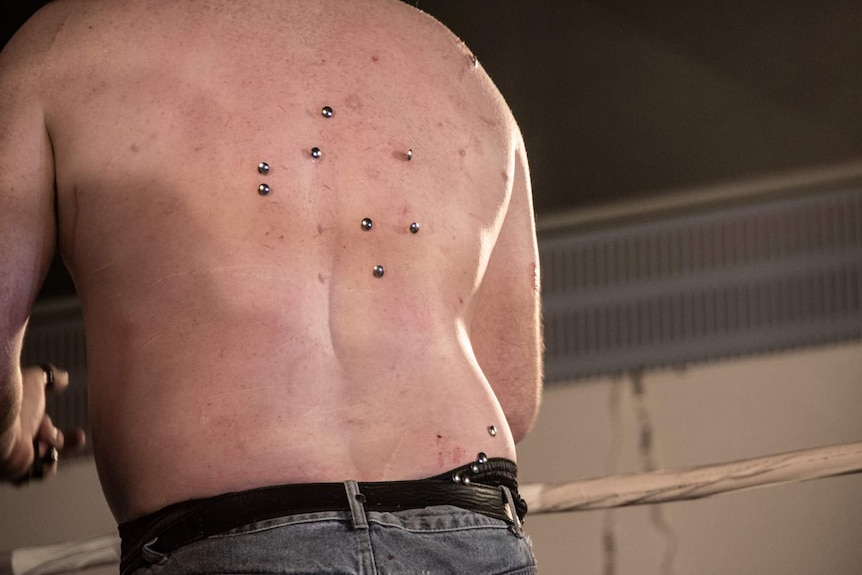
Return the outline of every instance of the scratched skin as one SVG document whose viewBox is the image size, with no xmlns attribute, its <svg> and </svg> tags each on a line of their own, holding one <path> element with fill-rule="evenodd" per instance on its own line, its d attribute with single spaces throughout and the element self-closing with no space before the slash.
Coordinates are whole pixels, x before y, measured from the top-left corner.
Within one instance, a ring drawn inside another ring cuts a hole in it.
<svg viewBox="0 0 862 575">
<path fill-rule="evenodd" d="M 502 97 L 462 43 L 435 20 L 396 0 L 197 1 L 150 2 L 116 1 L 55 1 L 20 32 L 2 58 L 7 77 L 2 89 L 17 95 L 3 116 L 22 118 L 13 128 L 21 141 L 22 173 L 42 177 L 39 193 L 49 193 L 55 177 L 60 251 L 78 287 L 85 314 L 93 442 L 104 491 L 119 522 L 182 500 L 280 483 L 416 479 L 437 474 L 475 459 L 479 452 L 515 460 L 515 444 L 527 433 L 535 417 L 540 387 L 539 275 L 526 155 L 518 129 Z M 272 166 L 267 176 L 256 171 L 262 160 Z M 268 197 L 257 194 L 261 182 L 272 188 Z M 309 151 L 317 145 L 324 155 L 315 161 Z M 326 104 L 335 110 L 332 119 L 320 113 Z M 361 229 L 364 217 L 374 221 L 371 231 Z M 383 278 L 373 277 L 377 264 L 385 267 Z"/>
</svg>

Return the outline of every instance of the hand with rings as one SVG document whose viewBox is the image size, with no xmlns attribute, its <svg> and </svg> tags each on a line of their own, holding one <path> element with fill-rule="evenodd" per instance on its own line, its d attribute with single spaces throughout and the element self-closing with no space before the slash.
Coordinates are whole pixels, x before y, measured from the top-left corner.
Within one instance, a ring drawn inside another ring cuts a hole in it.
<svg viewBox="0 0 862 575">
<path fill-rule="evenodd" d="M 55 427 L 50 417 L 45 411 L 45 402 L 46 392 L 61 392 L 67 388 L 69 382 L 68 373 L 49 364 L 22 369 L 22 392 L 17 424 L 12 430 L 14 432 L 10 453 L 0 461 L 0 479 L 8 480 L 20 485 L 28 483 L 32 479 L 41 479 L 56 474 L 60 453 L 81 448 L 86 441 L 82 429 L 71 430 L 67 436 L 59 429 Z"/>
</svg>

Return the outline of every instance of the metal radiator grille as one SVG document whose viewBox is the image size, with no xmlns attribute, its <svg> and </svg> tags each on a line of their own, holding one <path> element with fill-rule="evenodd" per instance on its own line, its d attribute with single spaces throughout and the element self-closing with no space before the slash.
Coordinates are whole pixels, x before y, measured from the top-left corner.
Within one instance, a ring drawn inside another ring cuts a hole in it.
<svg viewBox="0 0 862 575">
<path fill-rule="evenodd" d="M 575 379 L 594 375 L 686 363 L 862 337 L 862 307 L 859 302 L 862 285 L 862 190 L 845 190 L 719 209 L 710 212 L 659 217 L 643 223 L 620 224 L 593 231 L 567 231 L 539 239 L 543 271 L 543 304 L 546 344 L 546 375 L 550 381 Z"/>
</svg>

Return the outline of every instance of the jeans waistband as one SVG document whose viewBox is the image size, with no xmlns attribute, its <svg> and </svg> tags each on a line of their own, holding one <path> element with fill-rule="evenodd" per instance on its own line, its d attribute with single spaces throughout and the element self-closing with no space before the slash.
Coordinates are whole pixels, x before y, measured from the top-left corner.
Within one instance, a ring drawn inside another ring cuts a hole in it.
<svg viewBox="0 0 862 575">
<path fill-rule="evenodd" d="M 141 551 L 144 544 L 151 544 L 164 553 L 201 539 L 252 523 L 283 516 L 326 511 L 349 511 L 351 506 L 344 483 L 317 483 L 274 486 L 177 503 L 149 515 L 121 524 L 119 530 L 122 541 L 121 573 L 128 573 L 141 565 Z M 527 509 L 517 490 L 517 465 L 509 459 L 483 459 L 424 480 L 357 483 L 359 492 L 356 496 L 368 511 L 396 511 L 444 505 L 451 505 L 507 521 L 516 522 L 523 519 Z M 508 509 L 512 502 L 516 510 Z"/>
</svg>

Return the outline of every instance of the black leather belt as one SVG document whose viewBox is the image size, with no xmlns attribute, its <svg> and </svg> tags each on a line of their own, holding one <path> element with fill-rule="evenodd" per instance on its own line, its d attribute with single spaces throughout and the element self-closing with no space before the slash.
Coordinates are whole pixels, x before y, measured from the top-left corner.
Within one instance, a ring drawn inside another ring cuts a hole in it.
<svg viewBox="0 0 862 575">
<path fill-rule="evenodd" d="M 271 487 L 233 494 L 227 494 L 208 500 L 161 532 L 150 548 L 161 553 L 166 553 L 190 543 L 243 525 L 289 515 L 330 511 L 350 511 L 344 483 L 331 484 L 305 484 Z M 506 521 L 512 521 L 512 516 L 506 512 L 506 499 L 500 487 L 434 482 L 377 482 L 373 483 L 358 483 L 359 493 L 357 497 L 367 511 L 397 511 L 445 505 L 450 505 Z"/>
<path fill-rule="evenodd" d="M 290 515 L 331 511 L 351 511 L 345 483 L 318 483 L 268 487 L 175 504 L 149 516 L 121 525 L 120 530 L 124 548 L 121 572 L 126 573 L 141 566 L 141 548 L 145 544 L 154 551 L 165 554 L 196 541 L 253 523 Z M 498 486 L 475 483 L 467 484 L 433 478 L 428 480 L 360 483 L 356 497 L 366 510 L 389 512 L 437 506 L 450 505 L 512 523 L 521 510 L 510 508 L 504 491 Z M 517 482 L 493 481 L 508 488 L 517 499 Z"/>
</svg>

